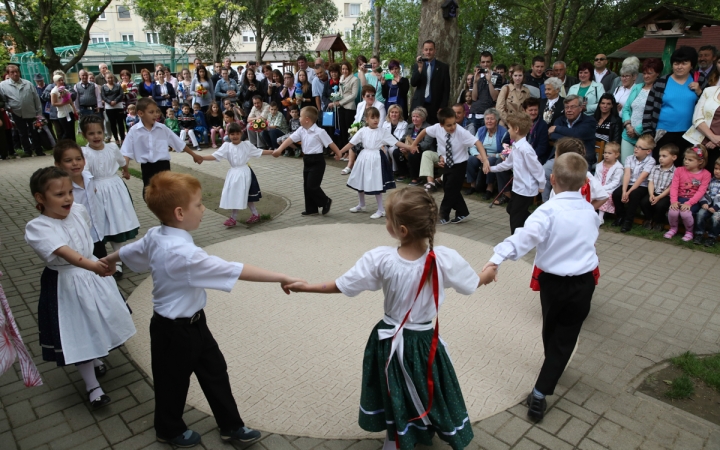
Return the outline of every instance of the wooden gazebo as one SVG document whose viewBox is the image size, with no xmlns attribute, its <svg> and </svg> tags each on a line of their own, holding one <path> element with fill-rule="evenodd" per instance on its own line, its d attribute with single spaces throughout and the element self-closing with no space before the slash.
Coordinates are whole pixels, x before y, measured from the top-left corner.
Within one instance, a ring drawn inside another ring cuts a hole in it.
<svg viewBox="0 0 720 450">
<path fill-rule="evenodd" d="M 340 33 L 331 35 L 326 35 L 322 37 L 315 50 L 317 57 L 322 57 L 321 52 L 328 51 L 328 62 L 335 62 L 334 52 L 342 52 L 342 60 L 346 59 L 347 48 L 342 39 Z"/>
</svg>

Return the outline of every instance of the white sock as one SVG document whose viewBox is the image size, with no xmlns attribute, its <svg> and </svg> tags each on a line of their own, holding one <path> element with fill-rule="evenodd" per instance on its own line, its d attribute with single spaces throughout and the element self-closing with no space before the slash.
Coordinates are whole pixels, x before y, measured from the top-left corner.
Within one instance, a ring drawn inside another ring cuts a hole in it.
<svg viewBox="0 0 720 450">
<path fill-rule="evenodd" d="M 248 206 L 250 210 L 253 215 L 259 215 L 254 202 L 250 202 L 249 201 Z"/>
<path fill-rule="evenodd" d="M 397 447 L 395 442 L 390 440 L 386 432 L 386 435 L 384 443 L 382 450 L 396 450 Z"/>
<path fill-rule="evenodd" d="M 604 211 L 599 211 L 598 213 L 599 215 L 599 217 L 602 221 L 604 217 Z"/>
<path fill-rule="evenodd" d="M 366 207 L 365 206 L 365 196 L 364 192 L 358 192 L 359 202 L 358 206 L 362 208 Z"/>
<path fill-rule="evenodd" d="M 383 204 L 383 201 L 382 194 L 376 194 L 375 197 L 377 202 L 378 208 L 378 212 L 382 213 L 385 212 Z"/>
<path fill-rule="evenodd" d="M 125 242 L 121 243 L 114 242 L 110 242 L 111 247 L 113 250 L 113 252 L 119 251 L 125 244 Z M 118 261 L 116 264 L 116 268 L 118 272 L 123 272 L 122 267 L 122 261 Z"/>
<path fill-rule="evenodd" d="M 103 363 L 100 359 L 94 359 L 93 362 L 93 367 L 98 367 L 104 364 Z"/>
<path fill-rule="evenodd" d="M 95 388 L 100 386 L 95 374 L 93 361 L 83 364 L 77 365 L 77 368 L 86 385 L 86 392 L 88 392 Z M 104 394 L 103 390 L 100 388 L 89 393 L 89 398 L 91 402 L 95 400 Z"/>
<path fill-rule="evenodd" d="M 233 219 L 236 219 L 237 217 L 238 211 L 237 209 L 233 209 L 230 217 Z"/>
</svg>

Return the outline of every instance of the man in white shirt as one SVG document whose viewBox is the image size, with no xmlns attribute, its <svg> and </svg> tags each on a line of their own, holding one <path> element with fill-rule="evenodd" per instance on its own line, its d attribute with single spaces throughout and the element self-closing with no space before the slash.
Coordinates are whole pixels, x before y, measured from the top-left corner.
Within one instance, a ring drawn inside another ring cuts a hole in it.
<svg viewBox="0 0 720 450">
<path fill-rule="evenodd" d="M 574 153 L 568 153 L 558 157 L 553 170 L 552 185 L 558 194 L 552 200 L 538 207 L 528 219 L 523 227 L 494 248 L 494 254 L 485 266 L 481 275 L 488 271 L 496 275 L 500 264 L 507 259 L 516 261 L 533 249 L 537 248 L 531 286 L 535 290 L 539 290 L 543 316 L 543 340 L 545 359 L 534 388 L 526 400 L 529 407 L 528 416 L 535 421 L 542 421 L 547 405 L 545 397 L 552 394 L 574 350 L 581 327 L 590 310 L 591 299 L 599 276 L 598 259 L 595 248 L 601 222 L 592 205 L 586 201 L 578 191 L 585 184 L 588 165 L 583 157 Z"/>
<path fill-rule="evenodd" d="M 594 76 L 594 81 L 602 84 L 605 89 L 605 92 L 612 92 L 612 88 L 613 82 L 619 76 L 607 68 L 607 56 L 604 54 L 597 54 L 594 60 L 595 71 L 593 72 Z"/>
<path fill-rule="evenodd" d="M 314 69 L 308 67 L 307 59 L 304 55 L 300 55 L 296 60 L 298 68 L 298 72 L 302 70 L 306 72 L 308 78 L 308 82 L 312 82 L 312 81 L 316 76 Z M 295 83 L 299 82 L 298 81 L 298 73 L 295 73 Z"/>
</svg>

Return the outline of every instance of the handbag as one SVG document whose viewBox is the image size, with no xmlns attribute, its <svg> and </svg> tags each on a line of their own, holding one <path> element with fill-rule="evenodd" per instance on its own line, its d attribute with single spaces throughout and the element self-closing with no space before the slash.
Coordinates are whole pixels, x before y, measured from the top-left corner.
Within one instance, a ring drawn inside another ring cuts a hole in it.
<svg viewBox="0 0 720 450">
<path fill-rule="evenodd" d="M 322 126 L 325 127 L 334 127 L 335 121 L 335 115 L 334 111 L 326 111 L 322 113 Z"/>
</svg>

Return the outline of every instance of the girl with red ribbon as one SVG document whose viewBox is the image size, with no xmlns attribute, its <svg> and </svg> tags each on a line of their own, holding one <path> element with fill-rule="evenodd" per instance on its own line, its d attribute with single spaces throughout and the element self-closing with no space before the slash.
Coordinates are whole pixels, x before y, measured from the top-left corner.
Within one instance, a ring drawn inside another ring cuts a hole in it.
<svg viewBox="0 0 720 450">
<path fill-rule="evenodd" d="M 418 444 L 430 446 L 435 433 L 455 450 L 465 448 L 474 437 L 459 384 L 444 342 L 439 335 L 439 320 L 432 324 L 444 299 L 444 288 L 452 288 L 464 295 L 471 295 L 479 285 L 492 282 L 491 271 L 479 275 L 454 249 L 433 246 L 438 209 L 434 199 L 422 188 L 411 187 L 391 193 L 387 201 L 387 229 L 390 235 L 400 241 L 400 247 L 379 247 L 364 254 L 355 266 L 335 281 L 318 284 L 294 283 L 287 288 L 295 292 L 340 293 L 353 297 L 366 290 L 375 291 L 382 288 L 385 295 L 384 316 L 372 331 L 364 353 L 362 387 L 359 417 L 359 426 L 369 432 L 387 431 L 384 450 L 398 449 L 411 450 Z"/>
</svg>

